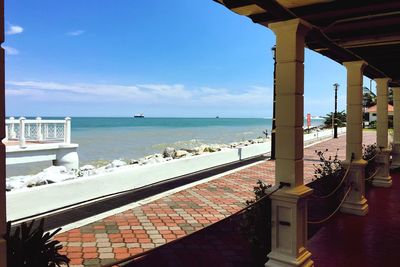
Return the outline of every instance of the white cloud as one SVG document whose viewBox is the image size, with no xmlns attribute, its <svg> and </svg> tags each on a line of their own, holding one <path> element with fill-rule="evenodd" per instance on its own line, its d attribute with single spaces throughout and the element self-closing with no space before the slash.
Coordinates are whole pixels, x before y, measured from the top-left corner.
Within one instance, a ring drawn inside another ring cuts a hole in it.
<svg viewBox="0 0 400 267">
<path fill-rule="evenodd" d="M 9 96 L 27 96 L 32 97 L 41 101 L 64 102 L 68 101 L 73 102 L 95 102 L 102 103 L 106 102 L 127 103 L 146 105 L 156 104 L 168 107 L 193 108 L 219 108 L 228 107 L 232 109 L 239 108 L 261 108 L 267 111 L 272 102 L 272 92 L 270 88 L 254 86 L 240 91 L 234 92 L 224 88 L 212 88 L 208 87 L 196 88 L 188 88 L 181 84 L 137 84 L 131 85 L 109 84 L 79 83 L 64 83 L 32 81 L 8 81 L 6 84 L 6 94 Z"/>
<path fill-rule="evenodd" d="M 18 55 L 19 53 L 19 51 L 15 48 L 8 46 L 4 46 L 3 44 L 3 49 L 4 49 L 6 54 L 9 55 Z"/>
<path fill-rule="evenodd" d="M 10 35 L 19 34 L 23 32 L 24 30 L 21 26 L 9 24 L 8 27 L 8 28 L 5 33 L 7 34 L 5 35 Z"/>
<path fill-rule="evenodd" d="M 84 33 L 86 32 L 82 30 L 74 30 L 76 31 L 71 31 L 66 33 L 66 35 L 73 36 L 78 36 L 83 34 Z"/>
</svg>

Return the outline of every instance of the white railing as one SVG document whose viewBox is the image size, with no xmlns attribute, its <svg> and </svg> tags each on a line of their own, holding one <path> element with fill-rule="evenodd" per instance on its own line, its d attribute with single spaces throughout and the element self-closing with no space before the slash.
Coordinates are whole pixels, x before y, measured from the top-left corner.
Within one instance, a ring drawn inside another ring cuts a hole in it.
<svg viewBox="0 0 400 267">
<path fill-rule="evenodd" d="M 27 119 L 23 117 L 16 119 L 13 117 L 8 118 L 10 119 L 6 119 L 6 141 L 19 141 L 19 145 L 22 147 L 26 147 L 26 141 L 37 142 L 61 142 L 69 144 L 71 143 L 71 119 L 68 117 L 63 120 L 42 120 L 39 116 L 35 119 Z"/>
</svg>

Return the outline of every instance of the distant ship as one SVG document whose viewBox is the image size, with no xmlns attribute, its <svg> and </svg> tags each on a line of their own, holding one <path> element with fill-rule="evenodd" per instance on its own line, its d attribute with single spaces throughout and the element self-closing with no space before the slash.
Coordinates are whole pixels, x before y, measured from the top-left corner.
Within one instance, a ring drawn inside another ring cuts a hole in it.
<svg viewBox="0 0 400 267">
<path fill-rule="evenodd" d="M 144 114 L 142 113 L 138 114 L 134 114 L 134 118 L 144 118 Z"/>
</svg>

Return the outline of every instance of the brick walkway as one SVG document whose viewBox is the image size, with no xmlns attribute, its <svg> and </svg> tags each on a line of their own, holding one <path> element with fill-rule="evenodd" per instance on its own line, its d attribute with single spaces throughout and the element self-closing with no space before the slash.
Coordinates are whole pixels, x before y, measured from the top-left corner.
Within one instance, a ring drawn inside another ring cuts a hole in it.
<svg viewBox="0 0 400 267">
<path fill-rule="evenodd" d="M 245 201 L 253 198 L 252 190 L 258 180 L 262 180 L 266 183 L 274 184 L 274 162 L 264 161 L 251 166 L 226 175 L 205 183 L 189 188 L 136 208 L 125 211 L 72 230 L 60 234 L 55 237 L 64 244 L 63 252 L 71 259 L 71 267 L 86 266 L 97 266 L 130 256 L 166 243 L 179 237 L 184 236 L 226 217 L 244 207 Z M 313 164 L 317 163 L 318 158 L 315 154 L 315 150 L 324 150 L 328 148 L 327 156 L 335 154 L 338 147 L 339 151 L 339 158 L 344 160 L 345 148 L 345 136 L 341 136 L 337 139 L 325 141 L 304 149 L 304 170 L 305 184 L 313 179 Z M 366 144 L 375 142 L 375 132 L 364 132 L 364 140 Z"/>
</svg>

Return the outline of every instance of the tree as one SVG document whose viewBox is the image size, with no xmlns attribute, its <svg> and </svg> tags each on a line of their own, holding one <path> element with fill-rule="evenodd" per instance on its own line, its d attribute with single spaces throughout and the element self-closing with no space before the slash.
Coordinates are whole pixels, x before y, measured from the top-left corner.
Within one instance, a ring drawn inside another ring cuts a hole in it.
<svg viewBox="0 0 400 267">
<path fill-rule="evenodd" d="M 372 92 L 369 88 L 365 87 L 363 87 L 363 106 L 366 107 L 370 107 L 376 105 L 376 94 Z"/>
<path fill-rule="evenodd" d="M 336 118 L 336 122 L 338 127 L 342 127 L 346 125 L 346 114 L 344 110 L 343 111 L 337 112 Z M 334 114 L 334 112 L 333 112 L 326 114 L 327 115 L 323 118 L 325 119 L 324 124 L 327 127 L 332 127 L 332 118 Z"/>
</svg>

